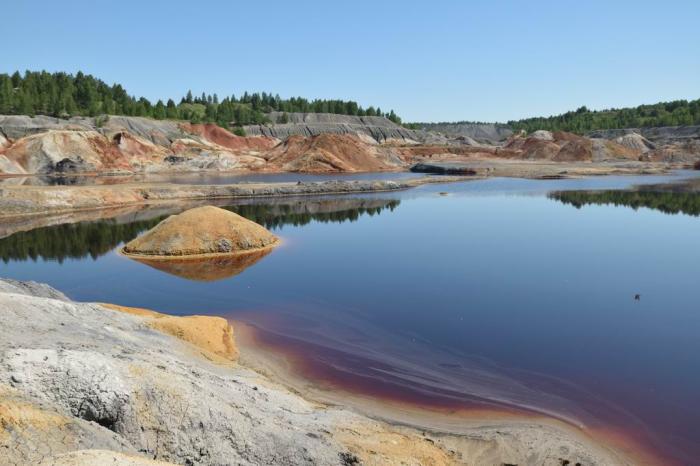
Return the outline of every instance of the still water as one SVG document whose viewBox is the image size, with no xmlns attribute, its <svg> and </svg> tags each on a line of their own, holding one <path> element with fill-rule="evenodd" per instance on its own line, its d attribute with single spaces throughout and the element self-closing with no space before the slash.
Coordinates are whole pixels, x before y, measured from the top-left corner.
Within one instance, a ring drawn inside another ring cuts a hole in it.
<svg viewBox="0 0 700 466">
<path fill-rule="evenodd" d="M 545 181 L 498 179 L 426 186 L 403 192 L 357 196 L 292 199 L 272 203 L 231 203 L 226 207 L 272 228 L 284 241 L 283 245 L 242 270 L 219 264 L 206 271 L 159 270 L 116 254 L 119 246 L 154 225 L 169 212 L 143 210 L 108 220 L 53 226 L 11 234 L 0 241 L 0 277 L 48 282 L 76 300 L 112 302 L 178 314 L 219 314 L 255 325 L 270 346 L 302 357 L 305 375 L 371 395 L 384 396 L 432 407 L 509 406 L 552 415 L 591 428 L 622 433 L 680 464 L 693 464 L 700 454 L 700 309 L 696 295 L 700 270 L 700 195 L 619 191 L 635 184 L 674 181 L 690 173 L 667 177 L 613 177 Z"/>
</svg>

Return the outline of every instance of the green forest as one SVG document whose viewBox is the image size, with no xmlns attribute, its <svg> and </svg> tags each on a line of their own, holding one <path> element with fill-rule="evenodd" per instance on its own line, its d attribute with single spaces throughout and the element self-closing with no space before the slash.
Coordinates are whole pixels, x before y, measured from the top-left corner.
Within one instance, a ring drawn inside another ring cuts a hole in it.
<svg viewBox="0 0 700 466">
<path fill-rule="evenodd" d="M 45 115 L 63 118 L 74 116 L 120 115 L 150 117 L 156 119 L 169 119 L 184 120 L 196 123 L 209 122 L 228 128 L 251 124 L 262 124 L 270 122 L 266 114 L 273 111 L 283 112 L 280 123 L 286 122 L 286 113 L 297 112 L 309 112 L 364 116 L 385 116 L 400 125 L 401 120 L 392 109 L 388 114 L 372 106 L 364 108 L 353 101 L 317 99 L 311 101 L 301 97 L 285 99 L 271 93 L 244 93 L 240 96 L 231 95 L 221 98 L 216 94 L 202 94 L 195 97 L 190 90 L 177 103 L 175 99 L 159 100 L 154 103 L 143 97 L 137 98 L 131 95 L 119 84 L 110 85 L 90 75 L 79 72 L 74 75 L 62 72 L 49 73 L 45 71 L 37 72 L 26 71 L 26 73 L 0 74 L 0 115 Z"/>
<path fill-rule="evenodd" d="M 590 110 L 584 106 L 575 111 L 571 111 L 555 116 L 530 118 L 508 122 L 509 126 L 516 130 L 523 130 L 529 133 L 537 130 L 566 131 L 581 134 L 594 130 L 607 129 L 692 125 L 700 125 L 700 99 L 690 101 L 682 100 L 645 105 L 632 108 L 610 109 L 598 111 Z"/>
</svg>

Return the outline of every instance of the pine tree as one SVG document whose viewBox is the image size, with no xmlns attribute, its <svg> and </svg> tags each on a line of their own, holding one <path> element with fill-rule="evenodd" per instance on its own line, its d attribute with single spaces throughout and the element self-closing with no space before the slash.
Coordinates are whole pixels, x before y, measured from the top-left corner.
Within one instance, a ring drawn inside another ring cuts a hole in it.
<svg viewBox="0 0 700 466">
<path fill-rule="evenodd" d="M 170 98 L 167 102 L 166 107 L 166 118 L 174 120 L 174 119 L 178 119 L 179 115 L 178 116 L 178 111 L 174 101 Z"/>
<path fill-rule="evenodd" d="M 162 101 L 163 100 L 158 100 L 154 108 L 153 109 L 153 118 L 160 120 L 165 119 L 166 117 L 166 108 Z"/>
<path fill-rule="evenodd" d="M 0 76 L 0 114 L 8 114 L 12 113 L 13 91 L 12 81 L 10 77 L 4 74 Z"/>
</svg>

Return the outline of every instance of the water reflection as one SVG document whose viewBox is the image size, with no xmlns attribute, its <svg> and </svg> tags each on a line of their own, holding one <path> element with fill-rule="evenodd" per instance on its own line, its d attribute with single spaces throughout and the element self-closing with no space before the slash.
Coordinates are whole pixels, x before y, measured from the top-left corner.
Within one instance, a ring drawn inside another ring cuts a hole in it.
<svg viewBox="0 0 700 466">
<path fill-rule="evenodd" d="M 647 208 L 670 214 L 682 214 L 694 216 L 700 216 L 700 194 L 691 192 L 678 192 L 641 189 L 628 191 L 613 190 L 591 191 L 558 191 L 549 193 L 548 197 L 566 204 L 571 205 L 579 209 L 587 205 L 608 205 L 629 207 L 635 210 L 642 208 Z"/>
<path fill-rule="evenodd" d="M 273 250 L 270 248 L 261 250 L 232 255 L 193 259 L 182 258 L 174 259 L 151 259 L 139 257 L 130 257 L 130 258 L 160 271 L 183 278 L 196 281 L 217 281 L 237 275 L 254 265 Z"/>
<path fill-rule="evenodd" d="M 71 221 L 71 217 L 62 216 L 57 217 L 66 223 L 44 226 L 52 220 L 45 217 L 30 219 L 21 219 L 15 224 L 8 223 L 0 228 L 0 252 L 0 258 L 4 262 L 41 259 L 62 262 L 68 258 L 78 259 L 88 257 L 96 258 L 109 252 L 121 244 L 129 241 L 171 215 L 193 206 L 193 204 L 165 207 L 135 207 L 130 213 L 121 208 L 114 217 L 93 221 Z M 400 204 L 399 200 L 375 198 L 331 198 L 327 199 L 291 200 L 267 204 L 252 202 L 220 206 L 261 224 L 270 229 L 282 229 L 285 225 L 302 226 L 313 221 L 327 223 L 352 222 L 364 215 L 374 216 L 385 210 L 392 211 Z M 235 271 L 240 265 L 219 261 L 211 264 L 147 264 L 160 270 L 188 278 L 210 280 L 238 274 L 242 269 Z M 251 262 L 252 258 L 245 259 L 246 267 L 257 261 L 259 257 Z M 32 222 L 41 227 L 32 229 Z M 75 219 L 85 219 L 80 213 Z"/>
</svg>

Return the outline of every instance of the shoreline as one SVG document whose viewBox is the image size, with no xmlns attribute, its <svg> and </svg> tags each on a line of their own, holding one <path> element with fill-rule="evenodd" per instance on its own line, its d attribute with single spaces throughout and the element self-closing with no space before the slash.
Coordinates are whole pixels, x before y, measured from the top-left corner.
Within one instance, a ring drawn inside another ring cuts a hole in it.
<svg viewBox="0 0 700 466">
<path fill-rule="evenodd" d="M 343 180 L 342 175 L 376 173 L 380 178 L 382 173 L 398 173 L 402 171 L 330 173 L 340 178 L 326 181 L 268 182 L 252 182 L 202 185 L 161 182 L 133 182 L 113 184 L 36 186 L 32 185 L 0 185 L 0 218 L 13 218 L 81 212 L 167 202 L 200 201 L 230 199 L 273 198 L 391 192 L 410 189 L 422 185 L 477 180 L 495 177 L 534 179 L 552 179 L 615 175 L 647 175 L 662 174 L 681 167 L 670 163 L 589 163 L 522 161 L 474 158 L 458 161 L 473 168 L 473 175 L 438 175 L 415 173 L 415 178 L 392 180 Z M 220 172 L 178 172 L 166 174 L 171 176 L 200 174 L 213 175 L 255 175 L 261 172 Z M 307 173 L 313 175 L 328 175 L 329 173 Z M 291 175 L 295 172 L 281 172 Z"/>
<path fill-rule="evenodd" d="M 669 464 L 656 452 L 647 450 L 624 433 L 587 427 L 573 419 L 565 419 L 555 415 L 504 404 L 492 408 L 480 407 L 441 407 L 427 404 L 421 405 L 408 401 L 360 392 L 326 380 L 317 380 L 304 374 L 302 356 L 287 353 L 264 342 L 255 326 L 244 322 L 228 319 L 234 325 L 237 344 L 241 351 L 240 363 L 310 401 L 349 409 L 360 414 L 392 425 L 427 431 L 440 435 L 470 436 L 476 431 L 491 428 L 503 430 L 522 429 L 548 436 L 558 434 L 580 443 L 588 451 L 609 459 L 615 465 L 643 465 L 647 466 Z"/>
<path fill-rule="evenodd" d="M 403 421 L 392 414 L 396 408 L 379 404 L 366 414 L 348 398 L 336 403 L 320 401 L 285 384 L 283 371 L 267 374 L 264 368 L 252 368 L 257 353 L 247 343 L 243 324 L 230 330 L 230 322 L 215 316 L 172 316 L 143 309 L 72 301 L 48 285 L 0 279 L 0 318 L 11 340 L 0 343 L 0 361 L 8 367 L 0 376 L 0 398 L 10 411 L 0 409 L 0 421 L 7 436 L 0 435 L 0 444 L 17 464 L 37 464 L 35 460 L 100 452 L 134 455 L 134 466 L 143 464 L 146 457 L 175 463 L 212 464 L 250 463 L 259 464 L 419 465 L 472 465 L 519 464 L 523 466 L 600 465 L 637 465 L 564 424 L 534 417 L 517 419 L 480 411 L 477 417 L 439 417 L 405 409 Z M 48 453 L 35 451 L 38 443 L 50 445 Z M 88 459 L 75 465 L 91 464 Z M 242 362 L 232 364 L 241 354 Z"/>
<path fill-rule="evenodd" d="M 79 186 L 70 187 L 58 186 L 31 187 L 27 186 L 0 187 L 0 218 L 13 218 L 92 211 L 139 205 L 173 202 L 229 199 L 274 198 L 372 193 L 400 191 L 427 184 L 456 182 L 483 179 L 478 176 L 457 176 L 431 177 L 425 176 L 399 181 L 372 180 L 268 183 L 253 183 L 222 185 L 135 184 Z"/>
</svg>

